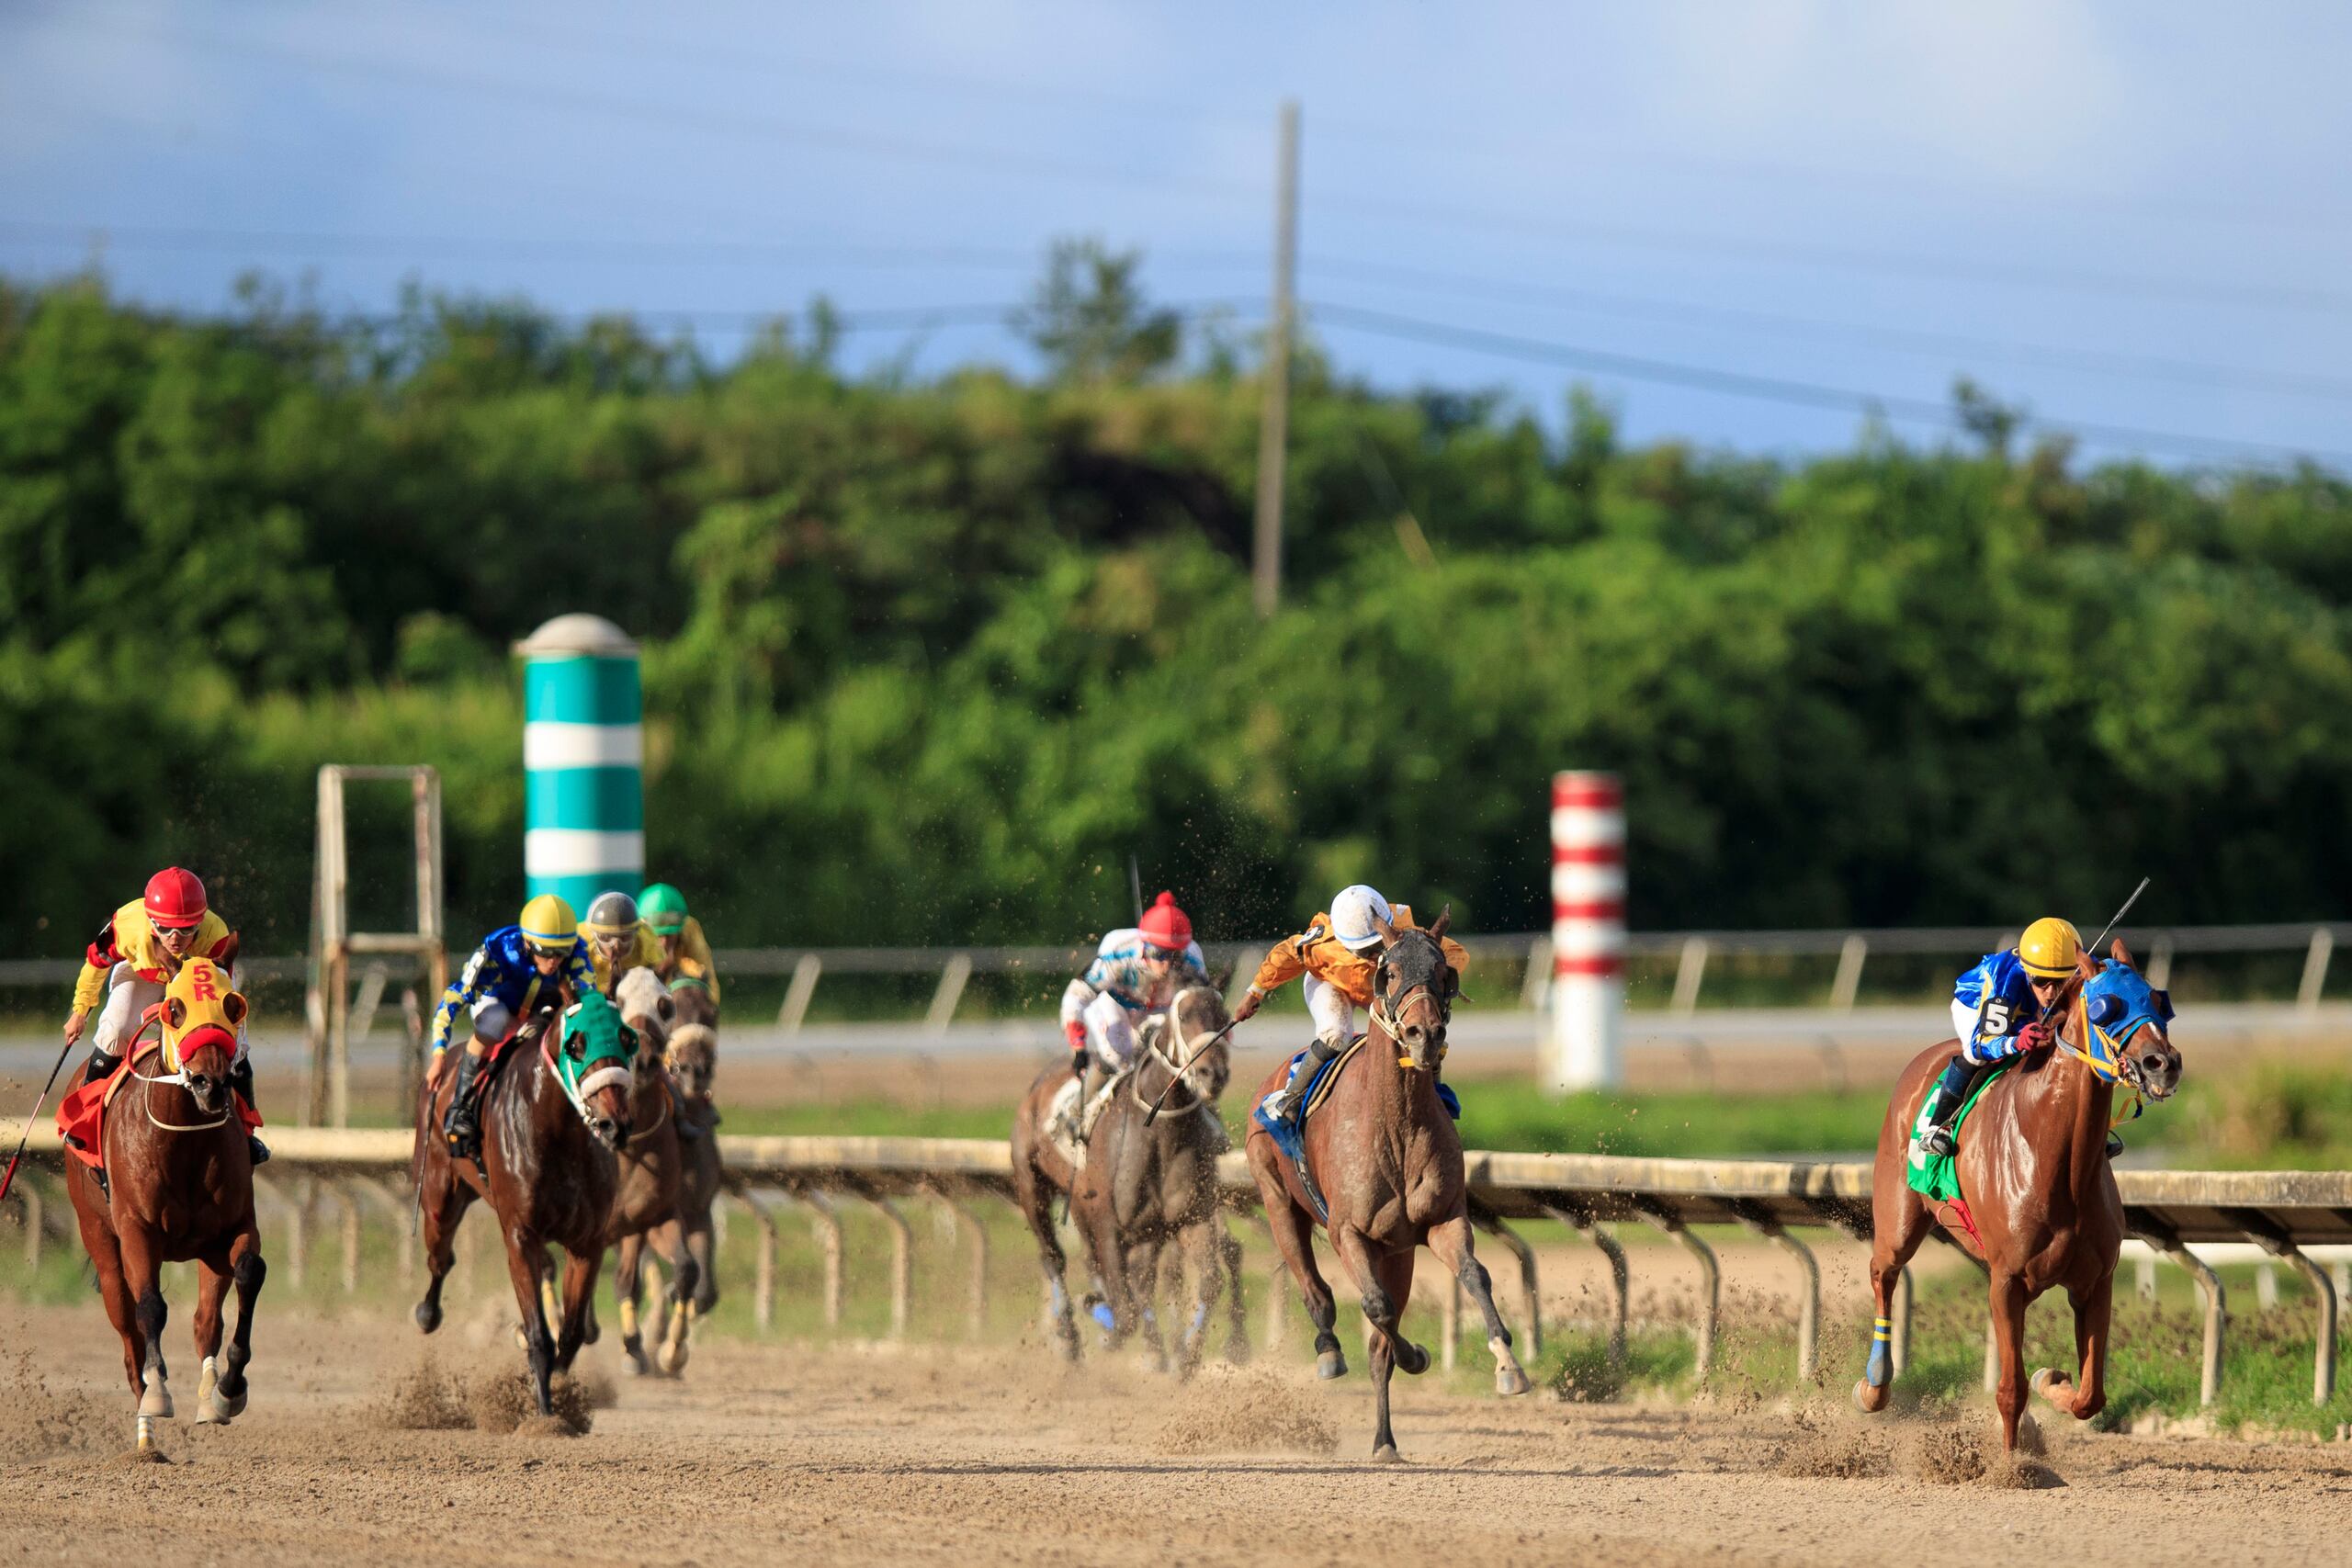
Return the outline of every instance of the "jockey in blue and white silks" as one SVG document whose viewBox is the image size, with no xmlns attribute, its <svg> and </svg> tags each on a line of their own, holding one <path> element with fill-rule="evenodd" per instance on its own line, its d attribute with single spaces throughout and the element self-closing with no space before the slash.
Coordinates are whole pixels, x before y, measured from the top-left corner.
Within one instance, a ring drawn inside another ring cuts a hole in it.
<svg viewBox="0 0 2352 1568">
<path fill-rule="evenodd" d="M 1956 980 L 1951 1009 L 1961 1050 L 1930 1092 L 1928 1131 L 1921 1137 L 1921 1147 L 1931 1156 L 1950 1156 L 1955 1150 L 1954 1121 L 1979 1083 L 1997 1066 L 2022 1053 L 2038 1050 L 2051 1043 L 2061 1021 L 2043 1021 L 2043 1015 L 2075 972 L 2082 952 L 2080 935 L 2069 921 L 2047 916 L 2028 927 L 2015 948 L 1986 955 Z M 2110 1132 L 2108 1143 L 2110 1156 L 2121 1151 L 2121 1140 Z"/>
<path fill-rule="evenodd" d="M 1109 1078 L 1130 1066 L 1136 1048 L 1136 1031 L 1149 1013 L 1165 1008 L 1186 986 L 1209 983 L 1204 958 L 1186 915 L 1164 891 L 1136 928 L 1120 929 L 1105 935 L 1084 976 L 1069 981 L 1061 1001 L 1060 1021 L 1073 1055 L 1072 1074 L 1088 1078 L 1087 1100 Z"/>
<path fill-rule="evenodd" d="M 458 1062 L 458 1084 L 444 1119 L 444 1134 L 460 1151 L 469 1151 L 480 1134 L 472 1099 L 486 1052 L 537 1007 L 560 1002 L 566 987 L 574 1000 L 597 988 L 590 953 L 571 907 L 558 896 L 542 894 L 526 902 L 517 923 L 491 931 L 447 987 L 435 1011 L 427 1082 L 436 1089 L 448 1069 L 451 1038 L 458 1013 L 469 1010 L 472 1023 Z"/>
</svg>

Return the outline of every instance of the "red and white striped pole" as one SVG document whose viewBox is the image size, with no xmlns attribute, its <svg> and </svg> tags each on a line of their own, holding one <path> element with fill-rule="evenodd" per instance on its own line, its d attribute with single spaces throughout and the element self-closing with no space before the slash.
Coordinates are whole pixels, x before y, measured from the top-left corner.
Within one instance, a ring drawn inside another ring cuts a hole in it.
<svg viewBox="0 0 2352 1568">
<path fill-rule="evenodd" d="M 1555 1091 L 1612 1087 L 1622 1082 L 1621 1029 L 1623 996 L 1625 839 L 1622 785 L 1614 773 L 1572 771 L 1555 773 L 1552 785 L 1553 903 L 1552 1047 L 1545 1077 Z"/>
</svg>

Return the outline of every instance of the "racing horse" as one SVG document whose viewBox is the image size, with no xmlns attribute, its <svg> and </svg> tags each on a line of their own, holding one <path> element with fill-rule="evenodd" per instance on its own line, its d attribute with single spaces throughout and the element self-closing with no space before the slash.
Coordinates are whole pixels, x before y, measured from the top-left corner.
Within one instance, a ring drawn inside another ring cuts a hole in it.
<svg viewBox="0 0 2352 1568">
<path fill-rule="evenodd" d="M 1531 1387 L 1493 1299 L 1487 1269 L 1474 1257 L 1461 1139 L 1435 1089 L 1458 978 L 1439 943 L 1450 922 L 1449 908 L 1424 931 L 1374 919 L 1380 940 L 1366 1038 L 1340 1066 L 1329 1096 L 1306 1123 L 1303 1137 L 1310 1174 L 1328 1204 L 1326 1236 L 1358 1290 L 1368 1324 L 1375 1404 L 1374 1461 L 1398 1461 L 1390 1418 L 1389 1384 L 1393 1369 L 1418 1375 L 1430 1366 L 1429 1351 L 1406 1338 L 1400 1326 L 1415 1272 L 1415 1247 L 1425 1245 L 1451 1270 L 1484 1315 L 1499 1394 L 1522 1395 Z M 1310 1196 L 1272 1135 L 1253 1119 L 1244 1148 L 1275 1243 L 1298 1284 L 1315 1328 L 1319 1376 L 1335 1379 L 1347 1370 L 1337 1335 L 1335 1301 L 1313 1257 Z M 1290 1068 L 1285 1061 L 1258 1088 L 1253 1105 L 1284 1086 Z"/>
<path fill-rule="evenodd" d="M 652 968 L 639 966 L 622 975 L 615 985 L 615 999 L 623 1020 L 638 1035 L 641 1045 L 633 1063 L 629 1094 L 630 1134 L 619 1151 L 619 1185 L 605 1239 L 617 1247 L 614 1285 L 628 1371 L 640 1375 L 654 1368 L 673 1375 L 683 1370 L 687 1357 L 688 1303 L 696 1295 L 700 1263 L 687 1247 L 680 1211 L 686 1174 L 685 1139 L 681 1136 L 682 1100 L 672 1084 L 664 1061 L 678 1003 Z M 653 1361 L 646 1357 L 638 1314 L 640 1262 L 649 1242 L 668 1265 L 672 1275 L 668 1298 L 656 1323 L 659 1341 Z"/>
<path fill-rule="evenodd" d="M 1167 1350 L 1154 1310 L 1162 1259 L 1177 1242 L 1192 1290 L 1193 1305 L 1177 1346 L 1176 1371 L 1188 1376 L 1198 1365 L 1216 1301 L 1231 1286 L 1227 1358 L 1238 1362 L 1247 1357 L 1247 1331 L 1238 1282 L 1238 1247 L 1222 1225 L 1216 1162 L 1229 1142 L 1214 1107 L 1229 1077 L 1229 1016 L 1216 988 L 1197 984 L 1176 994 L 1164 1013 L 1147 1021 L 1138 1040 L 1136 1066 L 1114 1086 L 1089 1134 L 1082 1167 L 1075 1168 L 1046 1132 L 1056 1096 L 1070 1077 L 1059 1062 L 1042 1071 L 1017 1110 L 1012 1139 L 1015 1201 L 1037 1240 L 1056 1344 L 1066 1359 L 1078 1358 L 1079 1339 L 1064 1277 L 1066 1261 L 1051 1213 L 1056 1195 L 1068 1195 L 1071 1221 L 1084 1240 L 1102 1302 L 1095 1311 L 1114 1347 L 1139 1333 L 1155 1365 L 1167 1366 Z"/>
<path fill-rule="evenodd" d="M 482 1083 L 481 1145 L 477 1158 L 457 1158 L 440 1131 L 457 1074 L 420 1089 L 412 1166 L 430 1280 L 413 1314 L 421 1331 L 430 1335 L 442 1322 L 441 1290 L 452 1263 L 457 1225 L 476 1198 L 487 1199 L 501 1223 L 538 1414 L 551 1416 L 550 1377 L 569 1367 L 582 1344 L 618 1181 L 616 1154 L 628 1137 L 634 1037 L 602 994 L 591 991 L 558 1014 L 546 1009 L 518 1025 Z M 563 1247 L 560 1337 L 550 1332 L 544 1306 L 551 1244 Z"/>
<path fill-rule="evenodd" d="M 684 1172 L 677 1208 L 687 1248 L 699 1269 L 690 1304 L 695 1317 L 707 1316 L 718 1301 L 713 1206 L 722 1187 L 723 1174 L 715 1130 L 720 1121 L 712 1099 L 718 1045 L 718 1010 L 703 983 L 688 977 L 671 986 L 678 1014 L 664 1054 L 672 1086 L 677 1095 Z"/>
<path fill-rule="evenodd" d="M 164 998 L 122 1052 L 124 1079 L 98 1128 L 100 1169 L 72 1155 L 66 1160 L 66 1186 L 108 1317 L 123 1342 L 126 1375 L 137 1399 L 137 1451 L 153 1452 L 153 1422 L 175 1415 L 162 1344 L 168 1311 L 160 1287 L 162 1263 L 194 1259 L 199 1270 L 192 1334 L 201 1363 L 197 1423 L 225 1424 L 244 1411 L 255 1304 L 266 1273 L 255 1219 L 246 1130 L 230 1083 L 238 1028 L 247 1017 L 246 999 L 231 987 L 226 967 L 234 952 L 220 960 L 189 957 L 166 985 Z M 234 1282 L 240 1316 L 224 1359 L 221 1354 L 224 1296 Z M 75 1099 L 78 1068 L 60 1123 L 106 1091 L 97 1086 Z M 141 1038 L 159 1027 L 160 1040 Z"/>
<path fill-rule="evenodd" d="M 2013 1451 L 2028 1393 L 2022 1346 L 2027 1304 L 2055 1286 L 2065 1289 L 2075 1315 L 2079 1377 L 2047 1368 L 2033 1372 L 2030 1385 L 2057 1409 L 2084 1420 L 2102 1409 L 2113 1278 L 2125 1229 L 2123 1210 L 2106 1147 L 2119 1080 L 2151 1100 L 2169 1098 L 2181 1081 L 2182 1059 L 2169 1040 L 2170 1000 L 2140 975 L 2120 938 L 2103 962 L 2086 953 L 2052 1011 L 2063 1026 L 2051 1044 L 2019 1057 L 1987 1086 L 1961 1128 L 1955 1164 L 1964 1206 L 1930 1204 L 1905 1180 L 1909 1145 L 1923 1099 L 1960 1043 L 1949 1040 L 1917 1055 L 1899 1077 L 1879 1135 L 1873 1179 L 1874 1242 L 1870 1268 L 1879 1326 L 1855 1402 L 1866 1413 L 1883 1409 L 1891 1394 L 1892 1361 L 1886 1337 L 1901 1270 L 1936 1225 L 1986 1269 L 1999 1366 L 1996 1393 L 2005 1447 Z"/>
</svg>

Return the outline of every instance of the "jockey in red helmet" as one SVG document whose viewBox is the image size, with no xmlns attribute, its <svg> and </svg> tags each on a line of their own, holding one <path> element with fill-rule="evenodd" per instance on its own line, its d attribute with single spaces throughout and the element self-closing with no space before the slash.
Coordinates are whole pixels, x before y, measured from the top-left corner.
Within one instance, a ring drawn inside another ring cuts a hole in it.
<svg viewBox="0 0 2352 1568">
<path fill-rule="evenodd" d="M 165 986 L 188 957 L 201 956 L 218 963 L 233 976 L 237 940 L 220 915 L 209 908 L 202 882 L 186 868 L 169 867 L 150 877 L 141 898 L 120 906 L 87 950 L 63 1032 L 68 1045 L 79 1042 L 91 1011 L 103 1002 L 84 1080 L 93 1082 L 115 1071 L 125 1044 L 138 1031 L 147 1008 L 163 1000 Z M 232 1082 L 249 1106 L 254 1103 L 253 1079 L 243 1024 L 239 1024 Z M 253 1164 L 258 1165 L 269 1158 L 266 1147 L 252 1137 Z"/>
<path fill-rule="evenodd" d="M 1136 1029 L 1148 1013 L 1165 1007 L 1185 985 L 1208 983 L 1205 963 L 1189 919 L 1170 892 L 1162 892 L 1135 927 L 1114 931 L 1102 939 L 1096 956 L 1084 976 L 1069 982 L 1061 1003 L 1060 1018 L 1073 1055 L 1072 1071 L 1086 1080 L 1080 1104 L 1091 1103 L 1104 1082 L 1131 1066 L 1136 1045 Z"/>
</svg>

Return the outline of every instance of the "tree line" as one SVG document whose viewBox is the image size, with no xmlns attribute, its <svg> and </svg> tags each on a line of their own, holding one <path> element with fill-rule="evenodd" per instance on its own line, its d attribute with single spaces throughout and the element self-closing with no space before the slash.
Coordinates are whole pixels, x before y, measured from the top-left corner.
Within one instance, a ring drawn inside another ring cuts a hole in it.
<svg viewBox="0 0 2352 1568">
<path fill-rule="evenodd" d="M 1127 855 L 1183 897 L 1208 935 L 1267 932 L 1362 879 L 1493 931 L 1548 923 L 1546 779 L 1566 765 L 1624 774 L 1636 928 L 1986 922 L 2106 908 L 2145 872 L 2165 923 L 2340 916 L 2352 778 L 2352 490 L 2324 470 L 2193 472 L 2080 461 L 2061 444 L 2014 450 L 2004 421 L 1962 445 L 1918 447 L 1866 428 L 1848 451 L 1795 461 L 1622 441 L 1608 408 L 1580 391 L 1554 423 L 1490 392 L 1377 390 L 1308 349 L 1295 370 L 1284 609 L 1262 624 L 1251 614 L 1246 565 L 1259 400 L 1249 345 L 1151 311 L 1123 257 L 1060 251 L 1026 318 L 1046 371 L 845 372 L 820 308 L 721 361 L 619 317 L 570 324 L 524 304 L 412 295 L 390 320 L 341 321 L 255 285 L 225 318 L 176 317 L 119 299 L 96 277 L 0 288 L 0 761 L 11 952 L 66 954 L 159 863 L 195 866 L 258 952 L 298 951 L 308 925 L 313 772 L 321 761 L 430 761 L 447 780 L 450 922 L 459 936 L 510 916 L 522 886 L 518 637 L 558 612 L 594 610 L 645 640 L 651 871 L 684 886 L 720 944 L 1068 940 L 1123 919 Z M 355 848 L 363 886 L 390 908 L 405 884 L 399 816 Z"/>
</svg>

